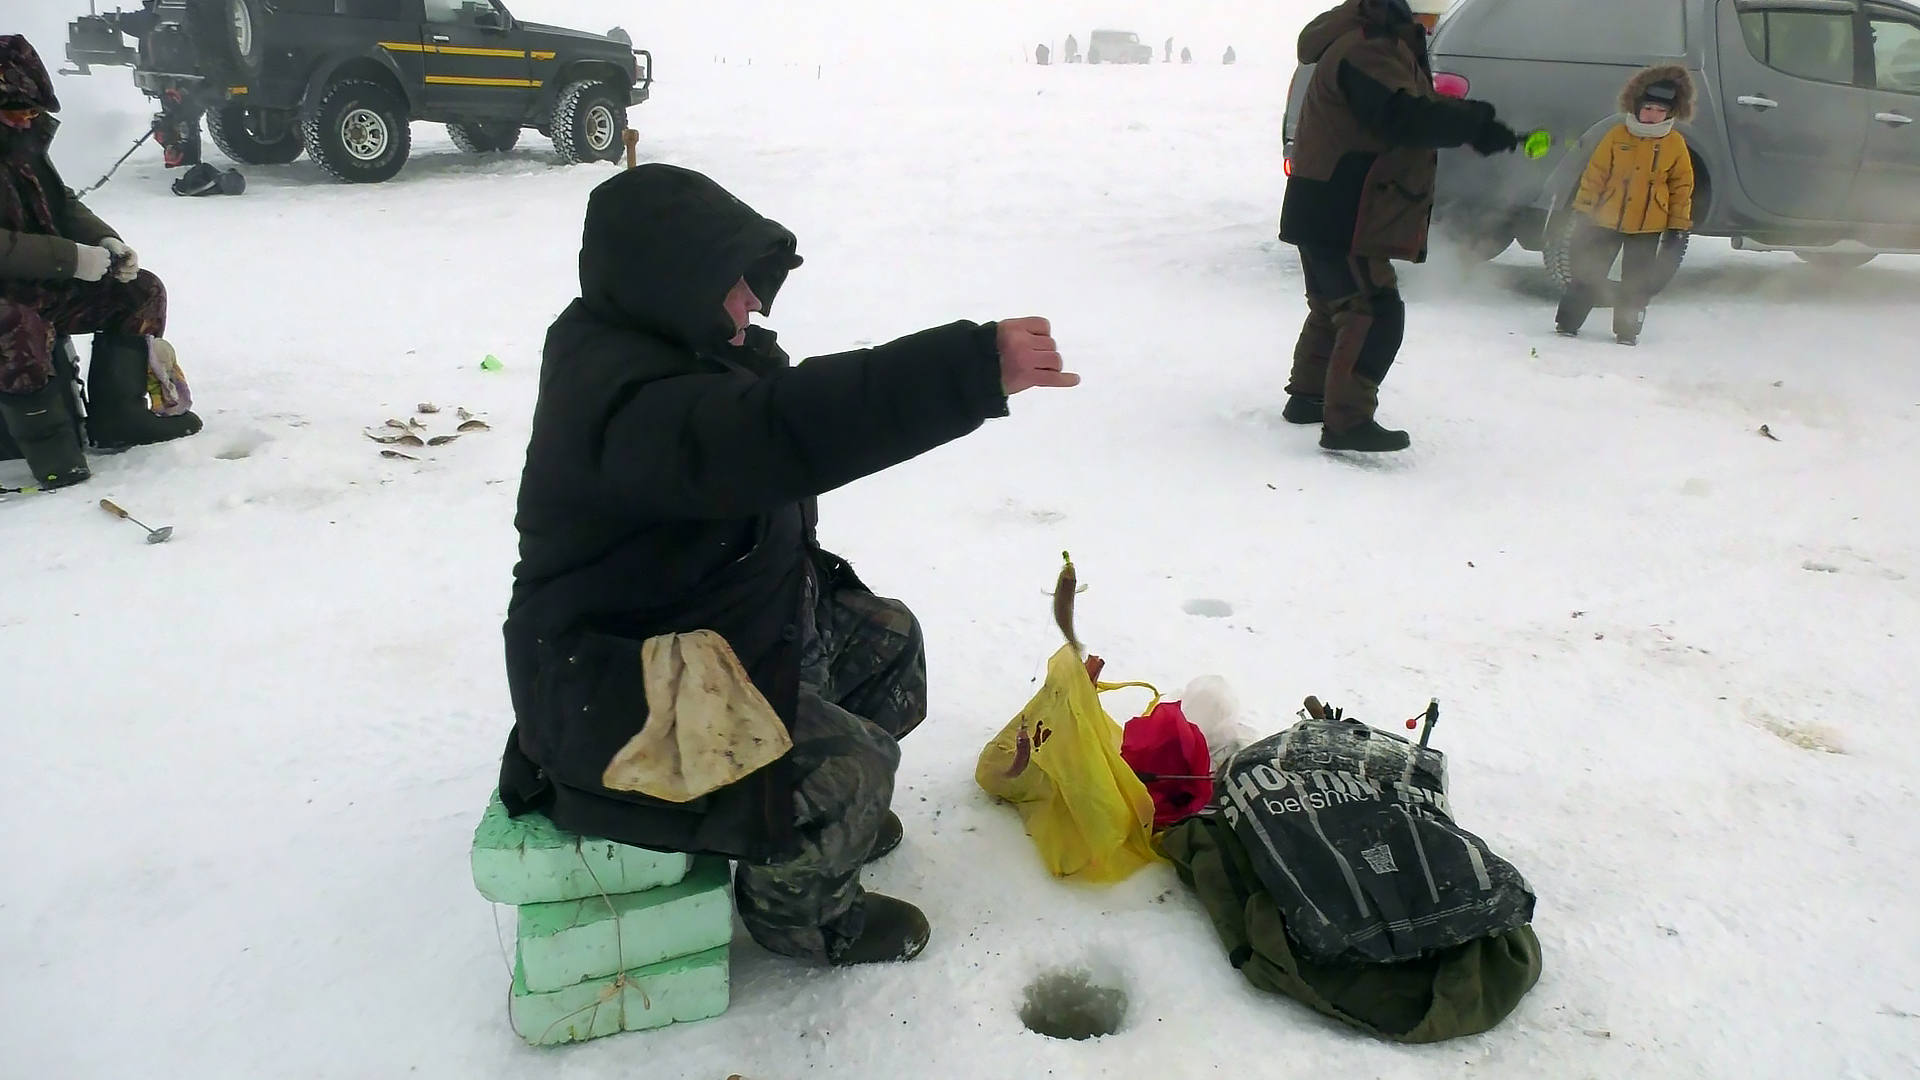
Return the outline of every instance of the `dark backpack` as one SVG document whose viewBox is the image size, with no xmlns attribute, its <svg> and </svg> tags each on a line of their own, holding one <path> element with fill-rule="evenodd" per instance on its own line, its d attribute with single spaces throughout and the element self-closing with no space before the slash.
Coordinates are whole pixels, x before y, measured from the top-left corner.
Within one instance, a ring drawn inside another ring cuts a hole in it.
<svg viewBox="0 0 1920 1080">
<path fill-rule="evenodd" d="M 1189 819 L 1162 835 L 1161 848 L 1204 905 L 1234 967 L 1254 986 L 1293 998 L 1324 1014 L 1384 1038 L 1407 1043 L 1428 1043 L 1486 1032 L 1508 1016 L 1542 973 L 1540 945 L 1529 925 L 1452 947 L 1425 958 L 1389 964 L 1327 965 L 1298 956 L 1274 897 L 1261 886 L 1247 852 L 1221 817 L 1211 814 Z"/>
<path fill-rule="evenodd" d="M 1445 759 L 1441 753 L 1354 720 L 1306 719 L 1286 731 L 1246 747 L 1223 766 L 1214 805 L 1249 853 L 1258 879 L 1277 902 L 1299 951 L 1319 963 L 1387 963 L 1410 960 L 1527 924 L 1535 899 L 1521 873 L 1452 820 L 1445 792 Z"/>
<path fill-rule="evenodd" d="M 1239 751 L 1219 771 L 1214 803 L 1205 814 L 1168 830 L 1161 845 L 1206 906 L 1235 966 L 1254 984 L 1296 998 L 1325 1013 L 1389 1038 L 1421 1043 L 1485 1031 L 1507 1015 L 1540 976 L 1539 944 L 1529 925 L 1535 897 L 1518 870 L 1453 821 L 1446 797 L 1445 757 L 1437 751 L 1350 719 L 1310 719 Z"/>
</svg>

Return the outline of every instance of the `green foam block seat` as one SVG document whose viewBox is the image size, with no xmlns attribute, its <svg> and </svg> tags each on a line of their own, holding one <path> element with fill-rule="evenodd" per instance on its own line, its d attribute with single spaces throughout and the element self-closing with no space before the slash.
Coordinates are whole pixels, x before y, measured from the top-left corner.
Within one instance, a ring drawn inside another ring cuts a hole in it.
<svg viewBox="0 0 1920 1080">
<path fill-rule="evenodd" d="M 641 1031 L 721 1015 L 730 1003 L 728 948 L 724 946 L 625 972 L 623 976 L 595 979 L 556 991 L 535 993 L 526 987 L 523 964 L 517 964 L 509 1009 L 516 1030 L 530 1045 L 547 1046 L 601 1037 L 625 1031 Z"/>
<path fill-rule="evenodd" d="M 585 838 L 561 831 L 542 815 L 535 813 L 510 818 L 496 792 L 475 831 L 471 855 L 472 876 L 479 892 L 493 902 L 514 905 L 556 902 L 596 896 L 630 893 L 677 884 L 687 875 L 693 858 L 687 854 L 658 852 L 604 840 Z"/>
<path fill-rule="evenodd" d="M 729 944 L 732 934 L 732 908 L 727 859 L 698 856 L 688 877 L 676 884 L 643 892 L 520 906 L 518 940 L 525 985 L 531 992 L 547 992 Z"/>
</svg>

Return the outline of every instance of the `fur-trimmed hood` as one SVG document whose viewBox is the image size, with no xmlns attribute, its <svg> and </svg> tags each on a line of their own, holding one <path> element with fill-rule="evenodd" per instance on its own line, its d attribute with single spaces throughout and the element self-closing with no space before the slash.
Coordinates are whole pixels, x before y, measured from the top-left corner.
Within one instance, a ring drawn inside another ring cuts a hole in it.
<svg viewBox="0 0 1920 1080">
<path fill-rule="evenodd" d="M 1696 90 L 1689 72 L 1680 65 L 1655 65 L 1640 70 L 1627 82 L 1617 102 L 1620 111 L 1629 116 L 1637 114 L 1639 102 L 1647 87 L 1659 82 L 1668 81 L 1676 85 L 1678 93 L 1672 115 L 1674 120 L 1685 123 L 1693 118 L 1696 100 Z"/>
</svg>

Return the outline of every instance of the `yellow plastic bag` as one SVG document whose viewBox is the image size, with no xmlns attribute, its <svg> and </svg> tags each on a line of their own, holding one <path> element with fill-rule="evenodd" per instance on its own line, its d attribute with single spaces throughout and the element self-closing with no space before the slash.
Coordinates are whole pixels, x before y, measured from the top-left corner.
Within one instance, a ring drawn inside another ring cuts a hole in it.
<svg viewBox="0 0 1920 1080">
<path fill-rule="evenodd" d="M 1155 809 L 1148 791 L 1120 756 L 1122 730 L 1103 709 L 1097 693 L 1126 686 L 1152 687 L 1142 683 L 1094 684 L 1076 646 L 1066 645 L 1050 658 L 1046 682 L 1021 712 L 980 753 L 975 780 L 987 793 L 1016 804 L 1047 867 L 1054 875 L 1092 882 L 1117 882 L 1157 858 L 1149 839 Z"/>
</svg>

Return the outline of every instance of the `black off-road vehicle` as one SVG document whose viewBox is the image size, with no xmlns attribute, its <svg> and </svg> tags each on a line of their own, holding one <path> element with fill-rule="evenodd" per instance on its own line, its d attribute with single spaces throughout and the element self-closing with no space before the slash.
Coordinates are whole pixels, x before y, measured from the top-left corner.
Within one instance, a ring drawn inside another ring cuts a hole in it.
<svg viewBox="0 0 1920 1080">
<path fill-rule="evenodd" d="M 619 29 L 598 35 L 517 20 L 498 0 L 143 0 L 141 10 L 85 15 L 70 24 L 67 56 L 78 75 L 97 65 L 132 66 L 135 85 L 162 104 L 154 126 L 171 167 L 198 163 L 201 115 L 220 149 L 234 161 L 261 165 L 290 163 L 304 151 L 331 175 L 352 182 L 383 182 L 398 173 L 410 153 L 410 119 L 445 123 L 459 148 L 474 153 L 511 149 L 527 126 L 552 139 L 564 162 L 614 160 L 620 156 L 627 108 L 649 99 L 653 58 Z"/>
</svg>

